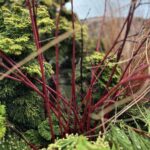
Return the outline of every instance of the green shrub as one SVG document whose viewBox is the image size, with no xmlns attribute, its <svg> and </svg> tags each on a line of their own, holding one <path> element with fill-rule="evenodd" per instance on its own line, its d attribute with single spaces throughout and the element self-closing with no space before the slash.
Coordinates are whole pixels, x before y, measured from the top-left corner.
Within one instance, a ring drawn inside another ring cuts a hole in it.
<svg viewBox="0 0 150 150">
<path fill-rule="evenodd" d="M 5 106 L 4 105 L 0 105 L 0 140 L 4 137 L 6 130 L 6 113 Z"/>
<path fill-rule="evenodd" d="M 102 69 L 103 71 L 101 75 L 97 80 L 93 87 L 93 99 L 95 103 L 99 98 L 100 98 L 103 93 L 104 95 L 104 91 L 107 91 L 108 89 L 106 89 L 106 85 L 111 75 L 113 67 L 114 67 L 116 60 L 114 57 L 109 57 L 111 58 L 107 58 L 98 70 L 100 72 Z M 87 90 L 90 84 L 92 74 L 91 70 L 93 69 L 91 68 L 96 68 L 93 70 L 96 70 L 98 66 L 98 65 L 103 59 L 105 55 L 105 53 L 101 52 L 93 52 L 91 55 L 87 56 L 84 57 L 83 62 L 83 79 L 81 82 L 79 74 L 77 74 L 77 83 L 83 82 L 84 88 L 84 93 Z M 116 71 L 112 78 L 112 80 L 109 86 L 109 88 L 110 88 L 116 85 L 117 84 L 121 74 L 121 70 L 120 67 L 117 67 Z M 106 67 L 105 68 L 105 69 L 102 68 Z"/>
<path fill-rule="evenodd" d="M 0 150 L 30 150 L 30 149 L 25 142 L 14 135 L 8 135 L 6 139 L 6 137 L 1 140 L 0 143 Z"/>
</svg>

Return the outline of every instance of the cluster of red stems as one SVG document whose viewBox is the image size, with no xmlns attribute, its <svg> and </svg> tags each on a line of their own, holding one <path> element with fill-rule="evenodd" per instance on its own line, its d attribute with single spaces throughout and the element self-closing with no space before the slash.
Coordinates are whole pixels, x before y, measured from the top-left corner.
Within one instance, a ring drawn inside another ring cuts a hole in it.
<svg viewBox="0 0 150 150">
<path fill-rule="evenodd" d="M 82 95 L 83 99 L 80 100 L 85 104 L 84 108 L 77 104 L 76 97 L 76 92 L 75 75 L 76 67 L 75 63 L 76 55 L 75 57 L 76 50 L 75 37 L 76 35 L 74 31 L 72 34 L 72 84 L 71 82 L 72 87 L 71 98 L 70 100 L 64 97 L 61 93 L 59 85 L 59 45 L 57 44 L 55 45 L 56 57 L 56 63 L 55 78 L 53 78 L 56 88 L 56 90 L 52 89 L 47 83 L 47 80 L 45 76 L 44 65 L 44 58 L 43 54 L 39 54 L 37 58 L 38 60 L 41 71 L 41 75 L 42 75 L 41 79 L 35 79 L 42 87 L 42 91 L 17 67 L 17 63 L 9 57 L 0 49 L 0 56 L 3 60 L 9 64 L 8 66 L 4 65 L 1 61 L 0 66 L 8 72 L 12 67 L 16 67 L 14 72 L 10 74 L 6 74 L 5 77 L 17 81 L 15 82 L 20 82 L 30 88 L 43 98 L 44 104 L 44 109 L 49 122 L 50 132 L 53 141 L 55 138 L 55 133 L 53 125 L 51 113 L 53 112 L 58 120 L 60 129 L 60 135 L 63 137 L 67 133 L 77 133 L 81 134 L 90 135 L 97 129 L 97 124 L 96 122 L 94 129 L 91 125 L 91 114 L 100 108 L 100 106 L 104 105 L 106 101 L 108 102 L 109 96 L 114 101 L 122 94 L 123 90 L 119 90 L 121 86 L 124 86 L 124 89 L 128 89 L 128 82 L 135 80 L 144 80 L 150 77 L 150 76 L 146 75 L 144 76 L 138 75 L 138 71 L 139 72 L 147 68 L 149 66 L 144 64 L 140 66 L 138 70 L 132 74 L 128 74 L 128 69 L 132 63 L 133 59 L 138 53 L 146 41 L 147 37 L 144 38 L 134 52 L 133 57 L 128 61 L 126 66 L 122 73 L 119 81 L 114 87 L 110 88 L 110 83 L 112 82 L 112 78 L 116 71 L 117 67 L 117 62 L 119 62 L 121 58 L 126 41 L 129 35 L 130 30 L 135 10 L 139 5 L 135 2 L 131 2 L 128 15 L 125 20 L 111 48 L 106 52 L 105 56 L 101 62 L 91 71 L 91 82 L 89 87 L 85 95 Z M 114 48 L 116 53 L 116 65 L 113 67 L 111 75 L 106 85 L 106 89 L 110 89 L 108 91 L 104 92 L 104 96 L 103 94 L 96 103 L 93 103 L 92 98 L 92 92 L 94 84 L 100 79 L 102 74 L 105 67 L 100 70 L 101 65 L 103 65 L 105 61 L 108 57 L 110 53 L 114 51 Z M 26 0 L 27 7 L 28 7 L 31 20 L 34 39 L 35 44 L 38 51 L 41 47 L 39 34 L 36 17 L 36 12 L 35 12 L 37 5 L 35 5 L 35 0 Z M 56 24 L 55 39 L 57 39 L 59 35 L 59 22 L 61 14 L 61 11 L 63 4 L 62 2 L 60 5 L 60 10 L 57 16 L 56 20 Z M 75 18 L 73 10 L 73 0 L 71 0 L 72 20 L 72 27 L 75 32 Z M 97 42 L 96 50 L 98 51 L 100 44 L 102 28 L 105 20 L 103 18 L 103 23 L 101 24 L 101 28 Z M 125 30 L 124 36 L 121 43 L 117 49 L 116 48 L 121 35 L 124 30 Z M 32 149 L 38 149 L 29 142 L 27 142 Z M 111 101 L 104 106 L 107 107 L 111 105 L 113 101 Z M 52 95 L 54 102 L 50 99 L 49 94 Z M 104 114 L 108 120 L 109 114 Z M 81 109 L 84 109 L 82 115 L 80 112 Z M 150 35 L 150 32 L 146 35 Z M 64 111 L 66 112 L 64 117 Z M 55 93 L 56 97 L 53 96 L 54 95 Z"/>
</svg>

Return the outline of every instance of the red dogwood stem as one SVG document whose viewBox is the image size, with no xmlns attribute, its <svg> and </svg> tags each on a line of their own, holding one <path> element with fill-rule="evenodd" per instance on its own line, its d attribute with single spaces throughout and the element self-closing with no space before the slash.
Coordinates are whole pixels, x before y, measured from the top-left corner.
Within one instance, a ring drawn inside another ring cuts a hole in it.
<svg viewBox="0 0 150 150">
<path fill-rule="evenodd" d="M 46 114 L 48 118 L 49 122 L 50 130 L 52 138 L 53 141 L 55 138 L 53 126 L 50 112 L 50 108 L 51 108 L 49 104 L 48 92 L 46 86 L 46 80 L 44 70 L 44 64 L 43 55 L 41 54 L 39 55 L 38 56 L 38 61 L 40 66 L 42 77 L 43 85 L 42 85 L 44 97 L 44 101 Z M 41 48 L 39 37 L 38 29 L 36 21 L 35 8 L 35 4 L 34 0 L 32 0 L 32 5 L 31 2 L 28 0 L 27 1 L 27 3 L 28 7 L 31 20 L 32 27 L 34 39 L 36 45 L 37 51 Z"/>
<path fill-rule="evenodd" d="M 55 46 L 55 50 L 56 60 L 56 85 L 55 83 L 56 87 L 56 92 L 57 92 L 56 96 L 56 100 L 58 101 L 56 101 L 58 109 L 59 116 L 58 121 L 59 119 L 59 123 L 61 135 L 63 135 L 63 133 L 60 122 L 61 122 L 60 117 L 61 116 L 59 110 L 60 112 L 60 101 L 59 96 L 58 96 L 60 92 L 59 87 L 59 47 L 58 42 Z M 60 9 L 58 13 L 58 16 L 56 16 L 56 26 L 55 37 L 57 40 L 59 33 L 59 28 L 60 18 L 62 7 L 63 5 L 61 0 L 60 5 Z"/>
<path fill-rule="evenodd" d="M 76 36 L 74 31 L 73 33 L 72 44 L 73 44 L 72 47 L 72 92 L 71 105 L 76 109 L 74 109 L 76 114 L 75 116 L 77 115 L 77 108 L 76 97 L 76 93 L 75 78 L 75 73 L 76 67 L 75 63 L 76 59 L 75 56 L 76 58 L 75 52 L 76 54 L 76 44 L 75 40 Z M 74 9 L 73 0 L 71 0 L 71 6 L 72 20 L 72 29 L 75 30 L 75 24 Z M 74 120 L 74 124 L 76 130 L 77 124 L 77 118 L 75 117 Z"/>
</svg>

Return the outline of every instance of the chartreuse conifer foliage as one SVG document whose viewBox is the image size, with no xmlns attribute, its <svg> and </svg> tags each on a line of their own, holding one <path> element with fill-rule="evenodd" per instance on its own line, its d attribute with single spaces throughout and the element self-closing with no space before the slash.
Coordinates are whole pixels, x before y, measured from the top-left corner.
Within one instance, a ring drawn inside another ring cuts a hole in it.
<svg viewBox="0 0 150 150">
<path fill-rule="evenodd" d="M 0 37 L 0 47 L 6 54 L 18 56 L 18 57 L 24 54 L 28 54 L 36 50 L 34 45 L 32 32 L 31 23 L 28 10 L 20 6 L 16 5 L 12 5 L 11 7 L 6 6 L 2 6 L 0 10 L 1 13 L 0 14 L 1 25 L 0 32 L 1 32 Z M 51 34 L 52 31 L 54 27 L 54 23 L 52 19 L 50 19 L 46 6 L 40 6 L 37 11 L 39 31 L 40 33 L 40 37 L 42 37 L 46 34 Z"/>
<path fill-rule="evenodd" d="M 29 15 L 29 11 L 25 8 L 17 4 L 13 4 L 9 6 L 2 6 L 0 9 L 0 49 L 2 49 L 4 53 L 8 55 L 16 61 L 19 61 L 32 52 L 36 50 L 33 40 L 33 38 L 30 18 Z M 12 121 L 21 125 L 26 128 L 35 127 L 44 119 L 44 113 L 42 100 L 36 93 L 32 91 L 22 84 L 8 79 L 6 79 L 0 82 L 0 98 L 1 102 L 6 104 L 7 109 L 8 113 L 8 117 L 10 117 Z M 41 5 L 37 10 L 38 16 L 38 24 L 41 38 L 47 34 L 51 33 L 54 26 L 53 20 L 50 19 L 46 6 Z M 22 67 L 22 71 L 30 77 L 35 77 L 40 78 L 41 76 L 40 68 L 37 61 L 38 60 L 34 60 Z M 46 77 L 48 78 L 54 73 L 50 64 L 45 62 L 44 66 L 46 71 Z"/>
<path fill-rule="evenodd" d="M 98 68 L 98 64 L 100 64 L 103 59 L 105 55 L 105 53 L 103 52 L 99 52 L 95 51 L 97 52 L 93 52 L 87 56 L 84 57 L 83 62 L 83 73 L 82 82 L 79 74 L 77 74 L 77 83 L 83 82 L 84 88 L 83 87 L 84 92 L 86 91 L 91 83 L 90 84 L 91 78 L 91 73 L 92 69 L 95 70 Z M 107 58 L 101 66 L 101 68 L 99 68 L 99 71 L 103 71 L 100 77 L 94 85 L 93 88 L 93 99 L 95 103 L 98 99 L 99 99 L 106 89 L 106 83 L 107 83 L 109 79 L 113 68 L 115 64 L 115 57 L 110 57 L 112 58 Z M 121 73 L 121 68 L 118 66 L 114 75 L 112 79 L 112 81 L 109 87 L 113 87 L 114 86 L 118 83 Z"/>
</svg>

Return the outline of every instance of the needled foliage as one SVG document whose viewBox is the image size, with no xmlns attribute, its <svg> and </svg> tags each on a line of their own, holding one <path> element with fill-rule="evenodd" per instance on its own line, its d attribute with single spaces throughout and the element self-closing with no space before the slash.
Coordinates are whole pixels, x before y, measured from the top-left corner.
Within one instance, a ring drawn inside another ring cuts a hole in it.
<svg viewBox="0 0 150 150">
<path fill-rule="evenodd" d="M 24 133 L 24 135 L 28 141 L 29 141 L 37 147 L 40 148 L 48 144 L 45 139 L 42 138 L 38 131 L 39 130 L 31 129 L 27 131 Z"/>
<path fill-rule="evenodd" d="M 6 113 L 5 106 L 4 105 L 0 105 L 0 141 L 2 139 L 5 134 L 6 130 Z"/>
<path fill-rule="evenodd" d="M 10 118 L 16 123 L 20 125 L 23 129 L 23 127 L 29 128 L 33 128 L 37 127 L 39 123 L 41 123 L 44 118 L 44 113 L 42 99 L 34 92 L 30 92 L 29 90 L 27 94 L 27 88 L 24 92 L 23 90 L 16 98 L 15 97 L 12 103 L 9 101 L 8 101 L 9 103 L 7 104 L 8 110 L 12 110 L 9 113 Z"/>
<path fill-rule="evenodd" d="M 101 52 L 93 52 L 91 55 L 87 56 L 84 57 L 83 62 L 83 80 L 81 81 L 79 74 L 77 74 L 77 83 L 81 82 L 83 82 L 84 88 L 84 93 L 87 90 L 90 84 L 92 71 L 98 70 L 99 72 L 103 71 L 102 72 L 100 76 L 93 88 L 93 99 L 95 103 L 101 96 L 103 94 L 108 90 L 110 89 L 106 89 L 106 85 L 109 80 L 110 76 L 111 76 L 112 70 L 114 66 L 116 61 L 114 57 L 107 58 L 101 66 L 99 69 L 98 63 L 99 65 L 103 59 L 105 55 L 105 53 Z M 121 74 L 121 68 L 119 67 L 118 66 L 114 75 L 113 74 L 112 80 L 108 88 L 110 88 L 116 85 L 117 84 Z M 94 74 L 93 77 L 95 76 Z M 96 93 L 98 94 L 95 94 Z"/>
<path fill-rule="evenodd" d="M 37 9 L 37 24 L 39 29 L 40 39 L 43 39 L 51 35 L 52 31 L 53 31 L 55 26 L 54 25 L 54 20 L 50 19 L 49 13 L 48 12 L 48 8 L 45 6 L 39 5 L 39 7 Z"/>
<path fill-rule="evenodd" d="M 0 10 L 1 12 L 0 14 L 2 19 L 1 26 L 3 26 L 2 30 L 1 28 L 0 41 L 0 47 L 6 54 L 13 55 L 20 55 L 24 53 L 28 53 L 33 51 L 34 49 L 33 39 L 32 41 L 31 38 L 31 28 L 28 10 L 23 8 L 15 5 L 10 8 L 6 7 L 7 6 L 2 6 Z"/>
<path fill-rule="evenodd" d="M 9 119 L 19 125 L 21 125 L 22 128 L 35 128 L 44 118 L 44 110 L 42 109 L 43 107 L 43 102 L 41 98 L 37 94 L 21 84 L 22 83 L 15 82 L 11 80 L 7 79 L 6 78 L 3 82 L 3 85 L 2 83 L 0 84 L 1 90 L 0 94 L 1 98 L 1 102 L 5 104 L 6 106 Z M 21 89 L 23 90 L 20 90 Z"/>
<path fill-rule="evenodd" d="M 42 138 L 43 138 L 48 141 L 52 140 L 51 139 L 51 137 L 49 133 L 50 133 L 49 124 L 48 123 L 48 119 L 44 121 L 40 124 L 39 123 L 38 130 L 38 131 Z M 56 116 L 52 116 L 52 118 L 54 125 L 55 134 L 57 137 L 60 136 L 59 129 L 60 131 L 58 122 L 55 117 Z"/>
<path fill-rule="evenodd" d="M 29 63 L 23 67 L 22 68 L 23 72 L 27 73 L 30 77 L 36 77 L 40 78 L 42 75 L 41 74 L 40 67 L 37 61 L 34 61 Z M 48 64 L 50 63 L 44 62 L 45 74 L 46 77 L 48 78 L 54 73 L 52 69 L 52 66 L 50 65 Z"/>
<path fill-rule="evenodd" d="M 34 51 L 35 51 L 35 46 L 33 40 L 32 30 L 31 25 L 31 21 L 29 15 L 29 11 L 26 9 L 20 6 L 16 5 L 12 5 L 11 7 L 2 6 L 0 9 L 0 17 L 1 23 L 0 33 L 1 31 L 0 38 L 0 48 L 7 54 L 11 55 L 20 56 L 22 59 L 21 55 L 28 54 Z M 38 20 L 37 22 L 39 29 L 40 36 L 41 38 L 45 37 L 46 33 L 48 36 L 52 31 L 54 27 L 53 19 L 52 21 L 50 18 L 46 6 L 39 6 L 37 10 L 37 14 L 38 18 L 36 19 Z"/>
<path fill-rule="evenodd" d="M 101 66 L 100 70 L 99 71 L 103 69 L 102 75 L 101 76 L 99 81 L 98 79 L 98 84 L 103 91 L 109 79 L 112 71 L 113 66 L 114 67 L 116 61 L 114 56 L 113 58 L 112 55 L 109 59 L 108 57 Z M 84 75 L 85 78 L 85 74 L 89 74 L 92 69 L 92 68 L 96 70 L 98 68 L 98 64 L 102 61 L 105 55 L 105 53 L 99 52 L 94 52 L 92 55 L 88 56 L 86 56 L 83 62 L 83 68 L 85 72 Z M 121 73 L 121 69 L 118 67 L 116 72 L 114 76 L 113 75 L 112 84 L 111 82 L 110 87 L 113 87 L 117 83 Z"/>
<path fill-rule="evenodd" d="M 110 130 L 107 135 L 107 140 L 113 145 L 113 149 L 116 150 L 122 150 L 120 149 L 127 150 L 138 150 L 140 149 L 145 150 L 149 150 L 149 144 L 150 138 L 134 131 L 133 130 L 133 129 L 128 126 L 123 126 L 126 124 L 121 124 L 123 125 L 118 126 L 120 127 L 112 125 L 111 129 Z"/>
<path fill-rule="evenodd" d="M 148 102 L 144 102 L 140 103 L 134 106 L 130 109 L 123 115 L 122 114 L 121 118 L 128 121 L 125 122 L 130 126 L 135 127 L 133 128 L 138 128 L 143 131 L 150 133 L 150 113 L 149 106 Z"/>
<path fill-rule="evenodd" d="M 30 17 L 29 14 L 29 10 L 17 3 L 13 3 L 12 5 L 3 5 L 0 9 L 0 48 L 3 52 L 9 56 L 15 61 L 17 62 L 21 60 L 31 53 L 36 50 L 33 37 Z M 36 128 L 44 119 L 43 100 L 39 95 L 32 91 L 21 83 L 9 79 L 5 79 L 2 81 L 0 81 L 0 101 L 6 105 L 8 116 L 10 120 L 16 123 L 16 125 L 21 125 L 21 128 L 26 129 L 32 128 Z M 42 5 L 37 8 L 37 24 L 39 29 L 40 37 L 41 39 L 50 34 L 54 28 L 54 21 L 50 17 L 46 6 Z M 30 78 L 37 78 L 41 78 L 41 73 L 39 65 L 36 59 L 21 68 L 24 74 Z M 49 79 L 53 73 L 52 67 L 49 63 L 45 62 L 44 65 L 46 77 Z M 2 60 L 4 64 L 9 65 L 3 60 Z M 32 79 L 32 83 L 36 80 Z M 41 86 L 37 85 L 40 89 L 41 89 Z M 2 68 L 1 71 L 5 71 Z"/>
<path fill-rule="evenodd" d="M 6 136 L 6 137 L 2 139 L 0 146 L 0 150 L 30 150 L 30 149 L 24 141 L 19 138 L 15 135 L 10 135 Z"/>
<path fill-rule="evenodd" d="M 0 101 L 4 104 L 6 105 L 9 119 L 19 125 L 21 125 L 22 128 L 26 128 L 28 129 L 37 127 L 39 123 L 41 123 L 44 119 L 43 101 L 42 98 L 25 86 L 18 82 L 13 81 L 8 79 L 4 79 L 6 80 L 3 80 L 3 84 L 1 81 L 0 86 L 1 89 L 0 94 L 1 98 Z"/>
<path fill-rule="evenodd" d="M 2 81 L 4 82 L 0 82 L 0 99 L 1 97 L 0 101 L 3 103 L 6 103 L 5 100 L 13 98 L 17 93 L 16 92 L 17 88 L 20 84 L 20 83 L 12 81 L 13 80 L 6 79 L 4 80 Z"/>
</svg>

